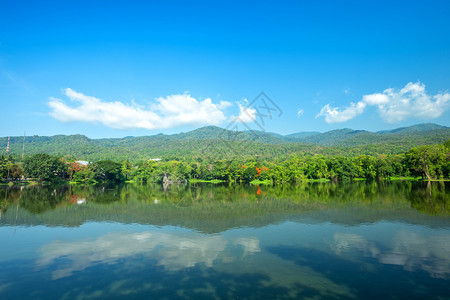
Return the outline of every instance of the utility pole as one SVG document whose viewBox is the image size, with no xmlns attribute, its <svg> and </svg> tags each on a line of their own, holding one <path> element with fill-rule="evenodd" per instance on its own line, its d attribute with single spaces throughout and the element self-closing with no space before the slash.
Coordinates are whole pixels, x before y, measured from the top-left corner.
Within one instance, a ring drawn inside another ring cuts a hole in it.
<svg viewBox="0 0 450 300">
<path fill-rule="evenodd" d="M 9 136 L 8 139 L 6 150 L 6 154 L 10 153 L 9 152 L 10 138 Z"/>
<path fill-rule="evenodd" d="M 8 140 L 6 151 L 6 155 L 7 154 L 9 153 L 10 137 L 9 135 Z M 11 166 L 9 161 L 8 166 L 7 181 L 9 181 L 10 169 Z"/>
</svg>

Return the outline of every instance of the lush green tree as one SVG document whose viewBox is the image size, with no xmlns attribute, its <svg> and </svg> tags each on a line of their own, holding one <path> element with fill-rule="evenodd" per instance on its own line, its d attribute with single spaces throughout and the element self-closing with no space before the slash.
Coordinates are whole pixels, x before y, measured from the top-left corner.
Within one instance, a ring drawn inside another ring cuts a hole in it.
<svg viewBox="0 0 450 300">
<path fill-rule="evenodd" d="M 40 181 L 54 181 L 59 178 L 64 179 L 66 172 L 66 167 L 61 161 L 58 157 L 49 155 L 44 153 L 40 153 L 26 158 L 23 164 L 23 168 L 25 175 L 29 178 L 34 178 Z"/>
<path fill-rule="evenodd" d="M 357 177 L 369 179 L 375 179 L 377 174 L 376 169 L 377 171 L 377 161 L 375 157 L 367 155 L 361 155 L 356 158 L 357 173 Z"/>
<path fill-rule="evenodd" d="M 17 163 L 13 164 L 12 163 L 10 170 L 10 178 L 14 180 L 16 180 L 21 179 L 24 174 L 23 169 L 21 165 Z"/>
<path fill-rule="evenodd" d="M 94 172 L 95 176 L 95 179 L 99 181 L 110 181 L 119 182 L 124 180 L 124 178 L 122 174 L 121 164 L 113 161 L 107 160 L 103 160 L 105 161 L 100 161 L 93 163 L 89 165 L 90 170 Z"/>
<path fill-rule="evenodd" d="M 426 178 L 430 179 L 443 176 L 444 171 L 442 167 L 446 162 L 448 153 L 447 148 L 443 145 L 430 145 L 428 146 L 422 146 L 415 148 L 413 148 L 406 153 L 406 161 L 409 167 L 413 173 Z"/>
<path fill-rule="evenodd" d="M 91 170 L 88 166 L 80 166 L 82 167 L 78 168 L 76 172 L 74 173 L 72 177 L 72 181 L 80 183 L 89 184 L 95 183 L 97 182 L 95 179 L 95 172 Z"/>
<path fill-rule="evenodd" d="M 243 179 L 245 182 L 249 182 L 255 179 L 257 174 L 256 165 L 256 163 L 254 162 L 249 162 L 242 166 L 244 170 L 243 175 Z"/>
<path fill-rule="evenodd" d="M 131 177 L 131 175 L 133 170 L 132 165 L 128 159 L 123 161 L 122 160 L 121 168 L 122 174 L 126 181 L 127 180 Z"/>
<path fill-rule="evenodd" d="M 0 157 L 0 178 L 4 178 L 6 179 L 8 175 L 8 169 L 10 166 L 10 164 L 7 158 L 2 155 Z"/>
</svg>

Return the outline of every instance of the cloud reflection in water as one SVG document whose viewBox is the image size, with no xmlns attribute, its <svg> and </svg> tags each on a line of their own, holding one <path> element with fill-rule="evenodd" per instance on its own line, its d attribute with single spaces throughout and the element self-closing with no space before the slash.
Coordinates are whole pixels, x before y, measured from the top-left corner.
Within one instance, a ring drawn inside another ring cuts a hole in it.
<svg viewBox="0 0 450 300">
<path fill-rule="evenodd" d="M 410 271 L 422 270 L 428 272 L 432 277 L 445 279 L 449 278 L 450 272 L 450 252 L 447 250 L 450 249 L 450 236 L 446 235 L 442 236 L 431 236 L 429 237 L 412 232 L 406 231 L 399 231 L 393 238 L 388 246 L 389 250 L 383 250 L 373 242 L 367 240 L 361 236 L 356 234 L 340 233 L 335 233 L 333 237 L 334 242 L 331 247 L 339 255 L 352 250 L 356 250 L 363 253 L 364 257 L 369 257 L 376 258 L 381 264 L 397 265 L 402 266 L 405 270 Z"/>
<path fill-rule="evenodd" d="M 201 263 L 211 267 L 220 254 L 225 251 L 227 246 L 242 246 L 244 252 L 243 257 L 260 251 L 259 240 L 253 237 L 239 238 L 230 241 L 220 235 L 205 235 L 197 234 L 185 235 L 173 233 L 149 232 L 130 233 L 126 232 L 114 232 L 102 236 L 92 241 L 53 241 L 39 249 L 40 257 L 37 262 L 37 266 L 42 267 L 47 266 L 61 259 L 67 259 L 70 263 L 60 264 L 60 268 L 52 273 L 52 278 L 57 279 L 69 276 L 76 272 L 101 263 L 114 264 L 120 259 L 142 254 L 147 255 L 156 260 L 158 264 L 169 270 L 178 270 L 191 267 Z"/>
</svg>

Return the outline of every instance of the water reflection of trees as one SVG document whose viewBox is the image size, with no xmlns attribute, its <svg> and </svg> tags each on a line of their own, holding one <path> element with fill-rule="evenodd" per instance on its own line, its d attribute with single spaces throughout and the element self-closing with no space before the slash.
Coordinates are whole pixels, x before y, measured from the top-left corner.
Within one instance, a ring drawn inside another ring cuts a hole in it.
<svg viewBox="0 0 450 300">
<path fill-rule="evenodd" d="M 276 214 L 293 214 L 323 209 L 351 207 L 358 206 L 372 209 L 395 209 L 412 207 L 427 214 L 449 215 L 449 196 L 447 192 L 449 183 L 441 182 L 400 182 L 393 182 L 316 183 L 304 183 L 296 185 L 284 185 L 263 187 L 238 185 L 172 185 L 168 190 L 159 185 L 149 185 L 73 186 L 68 185 L 56 186 L 5 187 L 0 190 L 0 208 L 4 218 L 9 206 L 15 204 L 32 215 L 40 215 L 53 210 L 52 217 L 71 224 L 79 224 L 86 220 L 107 220 L 112 217 L 120 221 L 129 220 L 129 222 L 156 222 L 166 220 L 178 224 L 178 220 L 193 218 L 198 222 L 207 222 L 231 219 L 241 220 Z"/>
<path fill-rule="evenodd" d="M 412 207 L 429 214 L 448 214 L 450 211 L 449 207 L 450 201 L 450 195 L 448 192 L 449 186 L 446 187 L 445 182 L 427 182 L 412 187 L 408 198 L 411 202 Z"/>
</svg>

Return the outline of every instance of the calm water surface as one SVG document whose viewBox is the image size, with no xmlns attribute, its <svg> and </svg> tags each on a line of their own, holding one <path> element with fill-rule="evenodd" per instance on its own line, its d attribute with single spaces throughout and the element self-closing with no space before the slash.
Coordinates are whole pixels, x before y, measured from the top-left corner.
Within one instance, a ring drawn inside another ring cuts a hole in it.
<svg viewBox="0 0 450 300">
<path fill-rule="evenodd" d="M 197 185 L 164 187 L 151 185 L 98 186 L 94 187 L 65 186 L 5 187 L 0 189 L 0 299 L 88 299 L 92 298 L 193 299 L 450 299 L 450 183 L 429 183 L 414 182 L 362 183 L 345 184 L 309 184 L 275 187 Z"/>
</svg>

